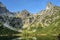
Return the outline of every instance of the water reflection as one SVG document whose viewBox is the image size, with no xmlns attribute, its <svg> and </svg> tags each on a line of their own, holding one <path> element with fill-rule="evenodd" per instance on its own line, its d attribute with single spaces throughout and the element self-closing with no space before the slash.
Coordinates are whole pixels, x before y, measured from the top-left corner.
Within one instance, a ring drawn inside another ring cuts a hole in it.
<svg viewBox="0 0 60 40">
<path fill-rule="evenodd" d="M 16 36 L 12 36 L 14 37 L 10 36 L 0 36 L 0 40 L 11 40 L 19 37 Z"/>
<path fill-rule="evenodd" d="M 35 37 L 18 37 L 20 38 L 11 39 L 14 40 L 37 40 L 37 38 Z"/>
<path fill-rule="evenodd" d="M 57 37 L 55 36 L 42 36 L 30 37 L 32 36 L 28 37 L 21 37 L 13 36 L 15 37 L 9 36 L 10 37 L 4 36 L 2 37 L 0 37 L 0 40 L 57 40 Z"/>
</svg>

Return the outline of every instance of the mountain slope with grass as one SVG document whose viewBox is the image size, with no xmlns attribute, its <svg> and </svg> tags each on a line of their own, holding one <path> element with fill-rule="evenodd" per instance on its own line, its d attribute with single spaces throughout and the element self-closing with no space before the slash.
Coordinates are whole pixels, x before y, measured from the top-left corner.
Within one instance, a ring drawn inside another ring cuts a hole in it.
<svg viewBox="0 0 60 40">
<path fill-rule="evenodd" d="M 42 11 L 37 13 L 35 17 L 36 18 L 32 24 L 30 25 L 31 26 L 26 29 L 30 31 L 31 29 L 31 31 L 36 30 L 35 32 L 39 34 L 41 33 L 42 34 L 60 34 L 59 30 L 60 32 L 60 7 L 59 7 L 55 5 L 53 5 L 49 2 L 47 5 L 46 9 Z"/>
<path fill-rule="evenodd" d="M 14 31 L 19 30 L 23 30 L 24 33 L 24 30 L 27 31 L 35 32 L 40 33 L 53 34 L 59 34 L 60 32 L 59 33 L 60 29 L 60 24 L 59 26 L 60 22 L 60 7 L 52 4 L 51 2 L 48 2 L 46 6 L 45 10 L 43 10 L 35 14 L 33 14 L 27 11 L 26 9 L 21 11 L 22 12 L 18 11 L 20 12 L 11 12 L 8 10 L 7 9 L 0 1 L 0 21 L 2 24 L 4 27 L 5 29 L 5 27 L 9 29 Z M 8 28 L 6 25 L 3 25 L 4 24 L 7 23 L 8 26 L 9 24 Z M 15 29 L 17 30 L 12 30 Z M 1 24 L 0 23 L 0 25 L 1 25 Z"/>
</svg>

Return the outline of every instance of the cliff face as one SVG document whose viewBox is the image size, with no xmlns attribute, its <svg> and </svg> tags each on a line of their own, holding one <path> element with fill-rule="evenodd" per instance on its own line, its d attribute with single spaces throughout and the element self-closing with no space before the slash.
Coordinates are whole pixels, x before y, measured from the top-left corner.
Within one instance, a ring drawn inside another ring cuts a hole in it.
<svg viewBox="0 0 60 40">
<path fill-rule="evenodd" d="M 22 28 L 36 27 L 40 25 L 40 27 L 48 27 L 51 23 L 55 22 L 55 21 L 60 19 L 60 7 L 57 6 L 52 4 L 52 3 L 49 2 L 49 3 L 47 3 L 46 9 L 41 11 L 41 12 L 39 12 L 37 14 L 31 14 L 30 12 L 27 11 L 27 10 L 23 10 L 21 12 L 15 12 L 14 16 L 13 14 L 11 14 L 11 12 L 9 12 L 3 4 L 0 2 L 0 14 L 6 14 L 7 13 L 8 15 L 5 15 L 0 17 L 0 21 L 2 17 L 2 20 L 4 19 L 4 22 L 2 21 L 4 23 L 7 22 L 9 24 L 9 26 L 15 27 L 15 28 L 18 28 L 18 29 L 22 27 Z M 12 17 L 11 15 L 13 15 Z M 11 15 L 10 15 L 11 14 Z"/>
</svg>

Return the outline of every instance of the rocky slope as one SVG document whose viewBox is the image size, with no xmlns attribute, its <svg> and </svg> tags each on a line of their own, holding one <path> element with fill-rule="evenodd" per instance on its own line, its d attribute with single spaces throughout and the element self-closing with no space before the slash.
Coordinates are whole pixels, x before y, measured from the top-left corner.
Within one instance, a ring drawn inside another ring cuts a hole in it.
<svg viewBox="0 0 60 40">
<path fill-rule="evenodd" d="M 60 15 L 60 7 L 54 5 L 49 2 L 46 7 L 47 8 L 36 15 L 37 17 L 36 16 L 37 20 L 35 21 L 42 23 L 42 26 L 47 26 L 51 23 L 55 21 L 57 19 L 59 19 Z"/>
</svg>

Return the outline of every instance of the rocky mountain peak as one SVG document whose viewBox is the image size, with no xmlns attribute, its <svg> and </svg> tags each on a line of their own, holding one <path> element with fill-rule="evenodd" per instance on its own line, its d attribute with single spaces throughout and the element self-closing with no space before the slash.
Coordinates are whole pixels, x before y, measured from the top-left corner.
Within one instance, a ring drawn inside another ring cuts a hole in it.
<svg viewBox="0 0 60 40">
<path fill-rule="evenodd" d="M 52 5 L 52 3 L 50 2 L 48 2 L 47 5 Z"/>
<path fill-rule="evenodd" d="M 29 12 L 25 9 L 20 12 L 23 14 L 28 14 Z"/>
<path fill-rule="evenodd" d="M 46 6 L 46 9 L 52 9 L 53 5 L 51 2 L 48 2 Z"/>
<path fill-rule="evenodd" d="M 3 3 L 1 1 L 0 3 L 0 7 L 5 7 Z"/>
<path fill-rule="evenodd" d="M 21 15 L 24 15 L 29 16 L 30 13 L 25 9 L 21 11 Z"/>
<path fill-rule="evenodd" d="M 31 15 L 30 14 L 25 8 L 24 10 L 23 10 L 20 12 L 16 13 L 17 18 L 18 17 L 25 18 Z"/>
<path fill-rule="evenodd" d="M 1 1 L 0 3 L 0 14 L 3 14 L 9 12 L 9 11 Z"/>
</svg>

